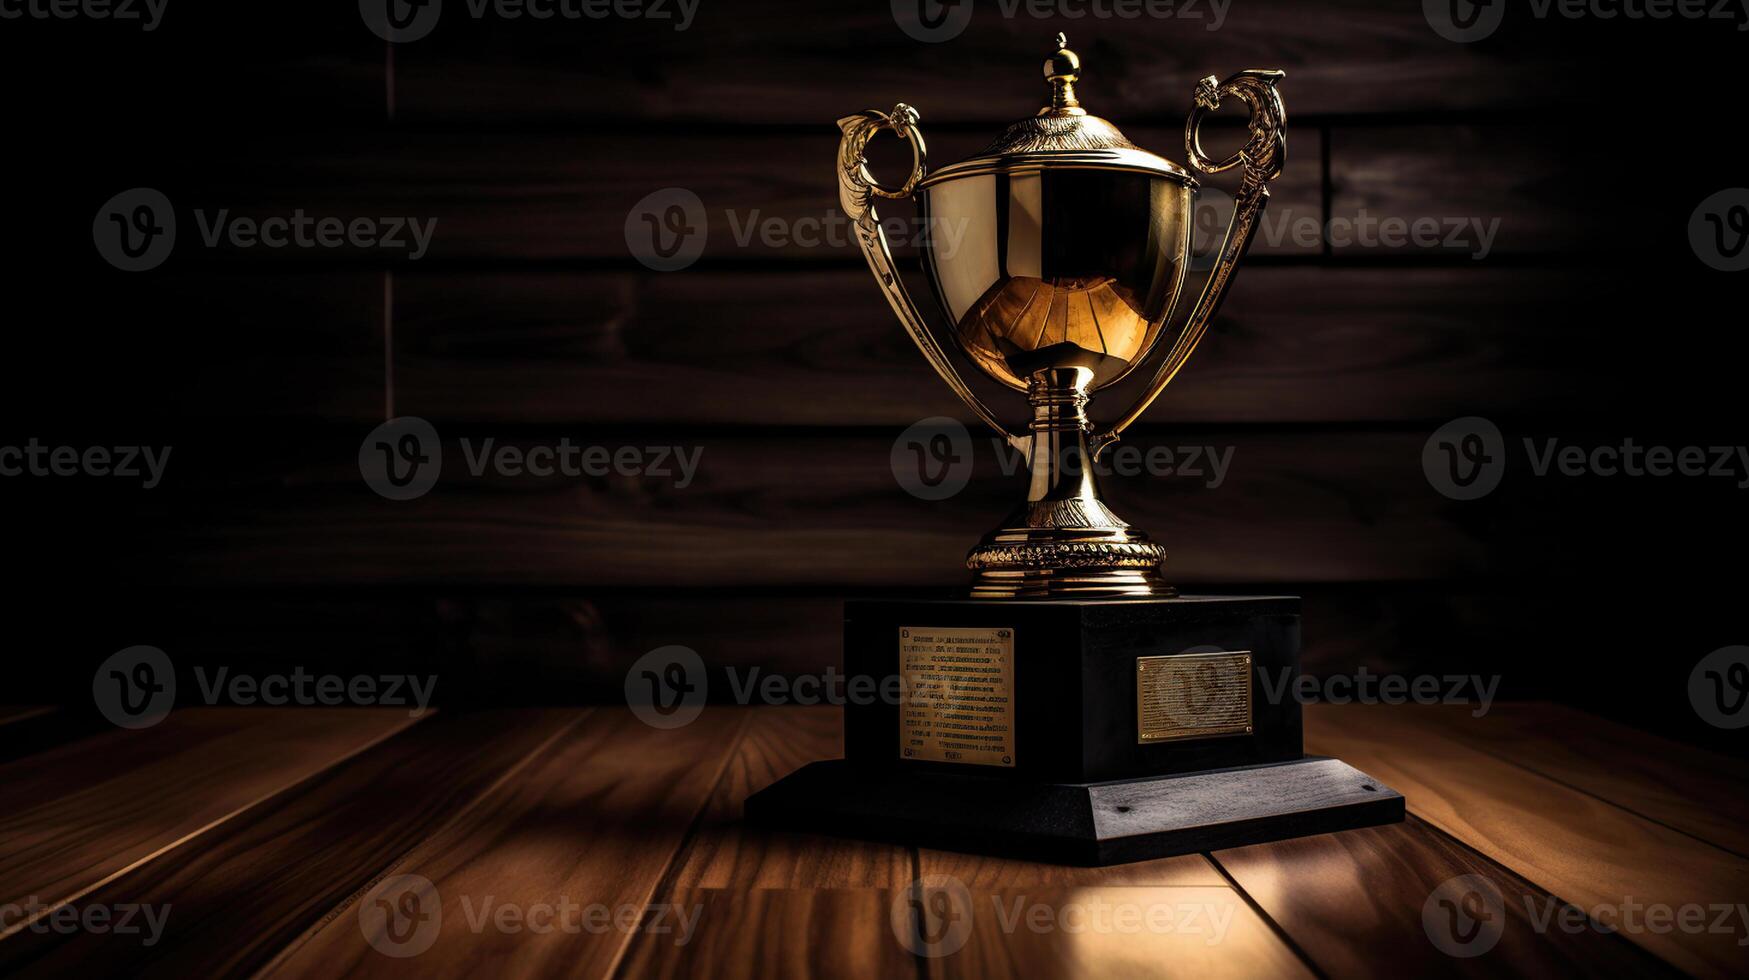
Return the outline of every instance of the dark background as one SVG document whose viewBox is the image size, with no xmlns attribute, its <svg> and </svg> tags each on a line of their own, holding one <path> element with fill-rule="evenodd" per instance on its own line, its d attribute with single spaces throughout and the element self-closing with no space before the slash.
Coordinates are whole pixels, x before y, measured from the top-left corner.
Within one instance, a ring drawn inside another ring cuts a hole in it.
<svg viewBox="0 0 1749 980">
<path fill-rule="evenodd" d="M 900 332 L 854 247 L 740 246 L 728 217 L 822 218 L 836 210 L 834 119 L 863 108 L 916 105 L 937 166 L 970 153 L 1046 97 L 1038 67 L 1062 29 L 1085 62 L 1081 99 L 1145 147 L 1182 162 L 1182 123 L 1196 78 L 1254 67 L 1285 68 L 1290 159 L 1269 220 L 1379 216 L 1500 220 L 1492 250 L 1258 242 L 1209 339 L 1133 436 L 1135 444 L 1233 446 L 1233 472 L 1219 489 L 1185 477 L 1111 479 L 1105 491 L 1119 511 L 1169 546 L 1168 576 L 1187 590 L 1304 594 L 1307 671 L 1500 674 L 1507 696 L 1554 698 L 1736 753 L 1742 741 L 1695 716 L 1686 681 L 1701 656 L 1749 637 L 1740 608 L 1745 492 L 1730 478 L 1533 477 L 1523 439 L 1582 445 L 1741 445 L 1741 278 L 1703 265 L 1689 244 L 1688 220 L 1703 199 L 1744 180 L 1738 67 L 1749 39 L 1734 21 L 1539 17 L 1515 2 L 1490 38 L 1462 45 L 1435 34 L 1420 3 L 1234 0 L 1219 31 L 1202 19 L 1007 18 L 984 2 L 953 41 L 923 44 L 901 31 L 888 2 L 703 2 L 689 31 L 651 20 L 475 20 L 454 0 L 428 37 L 390 46 L 367 30 L 356 4 L 170 2 L 158 29 L 81 18 L 0 20 L 6 102 L 5 352 L 0 445 L 172 445 L 164 485 L 85 477 L 0 477 L 7 576 L 7 702 L 88 701 L 93 665 L 123 646 L 155 644 L 178 663 L 440 673 L 439 696 L 561 702 L 618 696 L 626 664 L 654 646 L 683 643 L 711 662 L 803 674 L 837 663 L 843 597 L 964 584 L 963 551 L 1019 499 L 1020 479 L 1001 475 L 978 432 L 979 475 L 954 499 L 927 503 L 903 492 L 888 463 L 895 436 L 926 415 L 965 415 Z M 472 477 L 457 439 L 704 447 L 700 479 L 684 490 L 661 480 Z M 192 211 L 438 219 L 431 252 L 417 261 L 372 250 L 204 248 Z M 367 488 L 356 462 L 364 436 L 391 415 L 424 417 L 445 437 L 445 476 L 424 498 L 395 503 Z M 171 259 L 149 273 L 118 272 L 93 247 L 92 219 L 112 195 L 151 186 L 175 202 L 180 233 Z M 1499 489 L 1480 501 L 1448 500 L 1422 473 L 1429 434 L 1464 416 L 1485 416 L 1503 431 L 1510 460 Z M 711 221 L 705 256 L 683 272 L 654 273 L 627 251 L 626 218 L 647 194 L 675 186 L 699 194 Z M 1109 418 L 1127 391 L 1094 404 Z"/>
</svg>

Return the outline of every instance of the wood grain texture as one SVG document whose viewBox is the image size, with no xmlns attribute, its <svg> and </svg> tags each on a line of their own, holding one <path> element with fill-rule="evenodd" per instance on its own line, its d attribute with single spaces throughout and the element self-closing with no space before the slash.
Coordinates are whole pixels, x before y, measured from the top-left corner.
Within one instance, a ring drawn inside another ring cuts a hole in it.
<svg viewBox="0 0 1749 980">
<path fill-rule="evenodd" d="M 1215 852 L 1211 857 L 1325 975 L 1345 977 L 1468 976 L 1481 966 L 1491 975 L 1546 976 L 1575 971 L 1616 975 L 1666 975 L 1672 972 L 1655 958 L 1617 936 L 1587 930 L 1535 929 L 1542 907 L 1552 900 L 1546 893 L 1413 816 L 1404 823 L 1301 838 Z M 1431 928 L 1423 922 L 1423 910 L 1443 883 L 1464 875 L 1482 876 L 1499 891 L 1506 920 L 1496 943 L 1475 960 L 1451 957 L 1429 938 L 1445 923 L 1436 917 Z"/>
<path fill-rule="evenodd" d="M 1525 703 L 1506 702 L 1494 704 L 1486 715 L 1477 719 L 1467 707 L 1428 706 L 1417 717 L 1450 737 L 1667 826 L 1683 831 L 1742 857 L 1749 857 L 1749 803 L 1739 790 L 1749 783 L 1749 763 L 1663 738 L 1567 706 L 1545 702 Z"/>
<path fill-rule="evenodd" d="M 802 271 L 691 272 L 679 274 L 504 272 L 400 275 L 396 280 L 397 380 L 401 410 L 441 424 L 908 425 L 920 418 L 964 412 L 945 386 L 938 384 L 861 269 Z M 1605 364 L 1596 376 L 1574 377 L 1567 361 L 1589 356 L 1598 321 L 1550 299 L 1604 288 L 1597 275 L 1491 268 L 1305 268 L 1262 265 L 1244 270 L 1196 357 L 1147 417 L 1162 424 L 1387 421 L 1557 413 L 1609 377 Z M 1017 420 L 1023 413 L 1019 399 L 962 368 L 997 409 Z M 1109 418 L 1126 400 L 1124 391 L 1097 398 L 1094 415 Z"/>
<path fill-rule="evenodd" d="M 616 976 L 678 978 L 736 975 L 804 980 L 815 977 L 898 978 L 915 975 L 911 954 L 898 942 L 888 923 L 893 890 L 869 888 L 840 889 L 796 887 L 781 889 L 681 889 L 671 900 L 697 915 L 697 930 L 684 942 L 679 935 L 640 932 Z"/>
<path fill-rule="evenodd" d="M 684 487 L 672 461 L 667 476 L 568 479 L 470 474 L 459 440 L 443 447 L 448 475 L 436 491 L 409 503 L 377 498 L 357 474 L 358 434 L 341 432 L 273 459 L 256 475 L 239 474 L 233 456 L 208 456 L 223 469 L 200 474 L 202 450 L 192 446 L 172 518 L 154 523 L 135 553 L 152 557 L 131 571 L 159 582 L 267 585 L 363 583 L 682 587 L 721 586 L 958 587 L 965 549 L 1019 500 L 1019 475 L 1004 472 L 990 441 L 976 437 L 972 483 L 951 500 L 927 502 L 908 495 L 893 476 L 894 436 L 710 437 L 564 434 L 575 445 L 679 445 L 701 456 L 693 483 Z M 1127 442 L 1139 450 L 1213 446 L 1232 460 L 1219 488 L 1206 455 L 1175 455 L 1175 476 L 1107 478 L 1104 494 L 1118 512 L 1167 543 L 1172 579 L 1208 582 L 1401 580 L 1475 574 L 1488 568 L 1487 542 L 1426 481 L 1419 467 L 1426 435 L 1391 431 L 1324 434 L 1174 430 L 1168 437 L 1136 432 Z M 1539 541 L 1562 530 L 1545 523 Z"/>
<path fill-rule="evenodd" d="M 20 706 L 9 709 L 17 713 L 9 720 L 0 725 L 5 737 L 0 740 L 0 765 L 41 753 L 73 741 L 95 735 L 113 732 L 113 725 L 96 713 L 57 707 Z M 30 668 L 24 668 L 15 675 L 18 687 L 40 692 L 47 699 L 56 690 L 67 690 L 66 686 L 36 676 Z"/>
<path fill-rule="evenodd" d="M 1612 249 L 1626 235 L 1655 233 L 1649 201 L 1629 198 L 1608 209 L 1590 208 L 1602 182 L 1597 176 L 1573 169 L 1571 159 L 1534 127 L 1425 125 L 1394 127 L 1353 126 L 1334 130 L 1330 140 L 1331 227 L 1335 255 L 1430 256 L 1481 262 L 1517 255 L 1556 253 L 1570 257 Z M 1381 235 L 1384 220 L 1404 223 L 1392 238 Z M 1424 224 L 1416 238 L 1404 235 L 1416 221 Z M 1474 180 L 1479 169 L 1491 176 Z"/>
<path fill-rule="evenodd" d="M 729 669 L 740 682 L 770 674 L 819 677 L 842 666 L 843 605 L 859 592 L 816 587 L 804 593 L 718 590 L 403 590 L 388 588 L 275 592 L 264 595 L 219 588 L 170 596 L 150 595 L 115 611 L 117 619 L 156 639 L 189 669 L 301 664 L 309 671 L 339 672 L 367 657 L 382 670 L 441 674 L 436 695 L 446 703 L 599 703 L 622 699 L 625 674 L 636 659 L 657 647 L 678 644 L 693 648 L 709 666 L 712 692 L 721 703 L 735 700 Z M 1506 590 L 1479 592 L 1439 583 L 1368 583 L 1311 586 L 1270 582 L 1267 593 L 1303 596 L 1302 670 L 1311 675 L 1353 674 L 1361 664 L 1378 673 L 1509 672 L 1503 693 L 1516 697 L 1548 696 L 1566 683 L 1559 664 L 1525 659 L 1519 651 L 1557 642 L 1588 643 L 1568 622 L 1543 624 L 1544 633 L 1529 630 L 1543 605 Z M 89 671 L 42 678 L 43 687 L 83 694 Z M 1575 596 L 1559 600 L 1575 610 L 1605 609 L 1608 599 L 1593 595 L 1589 606 Z M 820 739 L 819 759 L 837 755 L 837 727 Z M 1523 647 L 1502 648 L 1488 638 L 1515 635 Z M 1601 620 L 1598 628 L 1628 642 L 1619 625 Z M 1672 613 L 1685 616 L 1689 607 L 1672 603 Z M 1689 711 L 1685 698 L 1667 708 Z M 78 639 L 100 649 L 101 638 Z M 264 632 L 263 621 L 282 625 Z"/>
<path fill-rule="evenodd" d="M 382 41 L 365 28 L 356 5 L 320 9 L 292 0 L 263 0 L 216 16 L 206 4 L 163 8 L 155 19 L 144 6 L 117 6 L 86 17 L 21 16 L 5 40 L 7 57 L 0 61 L 0 82 L 16 90 L 26 89 L 42 67 L 84 59 L 90 69 L 15 105 L 12 120 L 29 132 L 51 132 L 63 118 L 57 112 L 83 105 L 90 127 L 67 129 L 59 140 L 43 140 L 44 153 L 93 148 L 118 136 L 234 141 L 255 132 L 288 127 L 315 128 L 381 123 L 385 118 L 387 62 Z M 171 153 L 160 152 L 147 159 L 109 160 L 110 172 L 149 171 Z M 232 43 L 241 36 L 251 39 L 246 49 Z M 116 98 L 117 86 L 125 86 L 128 98 Z M 161 111 L 141 112 L 144 105 L 165 107 Z"/>
<path fill-rule="evenodd" d="M 373 270 L 299 272 L 261 268 L 176 274 L 167 268 L 158 276 L 128 279 L 92 297 L 71 298 L 79 316 L 120 317 L 139 308 L 165 310 L 177 319 L 175 334 L 136 338 L 114 352 L 158 387 L 140 400 L 144 412 L 206 419 L 217 413 L 279 423 L 345 419 L 380 420 L 385 410 L 385 273 Z"/>
<path fill-rule="evenodd" d="M 664 874 L 739 741 L 750 712 L 713 708 L 690 724 L 671 730 L 655 729 L 624 708 L 600 708 L 542 750 L 541 754 L 397 861 L 386 876 L 417 875 L 433 883 L 441 904 L 441 924 L 418 961 L 420 975 L 609 975 L 632 935 L 617 928 L 594 929 L 582 909 L 631 910 L 631 922 L 642 916 Z M 382 953 L 385 943 L 398 947 L 393 930 L 366 935 L 361 916 L 363 900 L 335 908 L 309 937 L 292 943 L 267 973 L 282 976 L 400 976 L 405 961 Z M 516 917 L 512 925 L 497 917 L 508 907 Z"/>
<path fill-rule="evenodd" d="M 901 32 L 886 1 L 839 5 L 827 20 L 806 0 L 728 6 L 700 5 L 695 23 L 679 32 L 677 20 L 474 20 L 448 14 L 428 38 L 397 53 L 400 117 L 420 121 L 596 123 L 604 112 L 665 121 L 706 119 L 764 123 L 827 123 L 851 111 L 903 101 L 919 106 L 925 119 L 1007 121 L 1035 112 L 1043 95 L 1037 64 L 1048 54 L 1052 31 L 1064 29 L 1085 63 L 1082 98 L 1091 110 L 1117 120 L 1148 114 L 1182 119 L 1194 80 L 1206 74 L 1228 75 L 1247 67 L 1284 68 L 1289 112 L 1306 113 L 1517 106 L 1524 90 L 1560 90 L 1551 84 L 1562 58 L 1544 48 L 1535 60 L 1494 45 L 1455 45 L 1434 34 L 1418 6 L 1349 0 L 1309 8 L 1286 0 L 1232 4 L 1218 21 L 1209 3 L 1173 5 L 1176 18 L 1035 17 L 1024 4 L 1009 18 L 996 5 L 976 4 L 962 33 L 939 35 L 944 43 L 922 43 Z"/>
<path fill-rule="evenodd" d="M 465 810 L 581 716 L 579 711 L 442 714 L 390 738 L 339 766 L 267 800 L 199 836 L 197 845 L 140 865 L 80 898 L 78 906 L 169 905 L 165 929 L 143 963 L 140 935 L 25 930 L 0 942 L 0 970 L 29 976 L 110 975 L 179 976 L 246 973 L 263 966 L 298 936 L 370 883 L 408 851 Z M 162 799 L 164 783 L 141 794 Z"/>
<path fill-rule="evenodd" d="M 0 726 L 5 726 L 26 721 L 44 716 L 56 710 L 53 706 L 37 705 L 0 705 Z"/>
<path fill-rule="evenodd" d="M 540 585 L 551 587 L 923 588 L 961 586 L 965 550 L 1021 499 L 1018 459 L 989 438 L 969 432 L 967 488 L 946 500 L 924 501 L 904 491 L 893 466 L 918 467 L 918 443 L 897 443 L 898 431 L 779 436 L 651 431 L 464 433 L 443 441 L 444 474 L 434 492 L 412 501 L 390 501 L 371 492 L 357 471 L 361 432 L 340 430 L 277 447 L 275 455 L 238 458 L 228 435 L 180 441 L 177 485 L 133 504 L 136 520 L 115 547 L 116 574 L 157 585 L 271 586 L 388 583 L 425 587 Z M 1730 482 L 1517 480 L 1485 502 L 1470 507 L 1437 493 L 1422 469 L 1429 430 L 1207 430 L 1133 430 L 1110 458 L 1133 473 L 1102 479 L 1104 496 L 1118 513 L 1166 544 L 1169 579 L 1215 586 L 1265 582 L 1391 582 L 1538 574 L 1594 581 L 1609 561 L 1678 561 L 1693 536 L 1712 533 L 1737 492 Z M 483 454 L 560 447 L 567 440 L 574 451 L 634 452 L 651 467 L 647 475 L 543 476 L 494 466 Z M 1645 516 L 1631 550 L 1593 533 L 1596 525 L 1626 507 Z M 1514 429 L 1509 466 L 1529 472 L 1522 439 L 1539 448 L 1541 432 Z M 1221 474 L 1209 463 L 1209 446 L 1230 464 Z M 670 450 L 678 445 L 697 466 L 686 471 Z"/>
<path fill-rule="evenodd" d="M 907 425 L 919 418 L 962 412 L 878 300 L 866 270 L 833 268 L 658 273 L 514 271 L 396 273 L 393 280 L 396 409 L 443 425 Z M 1604 319 L 1580 296 L 1612 292 L 1608 279 L 1595 274 L 1494 268 L 1279 267 L 1247 267 L 1194 361 L 1148 417 L 1164 423 L 1401 421 L 1483 412 L 1491 416 L 1556 414 L 1607 385 L 1612 365 L 1597 362 L 1594 375 L 1574 376 L 1572 360 L 1603 359 L 1591 339 Z M 146 369 L 156 387 L 120 371 L 64 382 L 22 379 L 39 404 L 75 416 L 99 394 L 137 393 L 142 412 L 200 418 L 218 411 L 278 422 L 321 420 L 373 426 L 385 412 L 383 272 L 311 272 L 279 276 L 240 272 L 127 279 L 111 290 L 68 298 L 75 317 L 118 317 L 144 305 L 179 309 L 183 320 L 173 342 L 141 336 L 118 346 L 132 367 Z M 1665 387 L 1654 379 L 1622 395 L 1622 410 L 1654 414 Z M 1021 399 L 969 374 L 991 403 L 1018 419 Z M 1094 414 L 1114 415 L 1128 391 L 1100 397 Z M 71 355 L 75 340 L 36 338 L 33 343 L 59 343 Z"/>
<path fill-rule="evenodd" d="M 919 870 L 923 876 L 935 874 L 951 876 L 973 889 L 984 891 L 1018 888 L 1056 889 L 1101 886 L 1224 887 L 1227 883 L 1203 855 L 1184 855 L 1102 867 L 1085 867 L 1045 863 L 924 848 L 919 850 Z"/>
<path fill-rule="evenodd" d="M 678 204 L 685 210 L 684 238 L 698 249 L 698 263 L 731 264 L 861 265 L 862 257 L 839 204 L 833 161 L 840 139 L 827 118 L 817 131 L 694 135 L 679 131 L 630 132 L 609 141 L 564 133 L 516 133 L 484 139 L 470 133 L 395 129 L 342 134 L 305 147 L 241 147 L 227 155 L 186 164 L 165 193 L 226 202 L 230 218 L 285 217 L 295 201 L 311 215 L 400 216 L 417 221 L 392 244 L 286 249 L 238 248 L 227 240 L 187 256 L 178 269 L 308 269 L 361 261 L 415 270 L 427 264 L 581 261 L 635 265 L 635 256 L 674 244 L 676 232 L 661 221 L 658 238 L 650 223 Z M 1608 220 L 1592 206 L 1596 180 L 1540 138 L 1544 132 L 1508 124 L 1370 125 L 1358 121 L 1324 128 L 1289 128 L 1289 166 L 1275 182 L 1248 255 L 1284 259 L 1405 257 L 1456 266 L 1551 254 L 1609 256 Z M 1193 223 L 1195 255 L 1207 255 L 1225 230 L 1237 181 L 1216 174 L 1205 179 Z M 917 206 L 900 200 L 877 208 L 902 268 L 911 268 L 923 235 Z M 950 130 L 930 137 L 931 161 L 938 167 L 975 154 L 997 133 Z M 1182 126 L 1129 125 L 1124 131 L 1137 144 L 1172 159 L 1184 159 Z M 931 230 L 941 251 L 952 252 L 965 230 L 942 225 Z M 1618 219 L 1646 229 L 1647 205 L 1626 205 Z M 1329 145 L 1330 210 L 1325 215 L 1323 149 Z M 872 158 L 871 169 L 901 166 Z"/>
<path fill-rule="evenodd" d="M 972 907 L 928 904 L 914 916 L 929 925 L 924 944 L 928 977 L 1135 976 L 1198 977 L 1309 977 L 1313 974 L 1236 890 L 1225 886 L 1131 887 L 1103 886 L 1076 888 L 967 889 L 957 894 Z M 954 950 L 956 924 L 968 917 L 971 924 L 962 948 Z M 933 881 L 929 886 L 953 896 L 952 886 Z"/>
<path fill-rule="evenodd" d="M 19 357 L 49 363 L 82 358 L 88 366 L 76 373 L 21 372 L 4 397 L 22 420 L 93 440 L 127 438 L 159 444 L 173 435 L 178 419 L 244 418 L 257 427 L 257 446 L 272 445 L 266 429 L 336 420 L 382 420 L 384 409 L 384 273 L 378 270 L 295 270 L 267 259 L 245 268 L 193 268 L 174 261 L 148 275 L 118 278 L 97 289 L 63 289 L 58 296 L 58 316 L 85 329 L 32 331 L 19 338 Z M 93 332 L 101 324 L 137 324 L 144 310 L 163 318 L 164 326 L 121 330 L 103 337 L 101 358 L 92 356 Z M 201 261 L 189 246 L 190 266 Z"/>
<path fill-rule="evenodd" d="M 1382 780 L 1407 797 L 1411 812 L 1557 897 L 1588 912 L 1621 909 L 1630 903 L 1667 905 L 1673 913 L 1685 906 L 1735 906 L 1749 890 L 1749 861 L 1455 739 L 1417 717 L 1411 708 L 1380 705 L 1310 706 L 1305 713 L 1307 751 L 1336 756 Z M 1727 976 L 1741 969 L 1740 928 L 1697 932 L 1653 931 L 1642 918 L 1640 929 L 1623 928 L 1623 936 L 1687 973 Z"/>
<path fill-rule="evenodd" d="M 805 133 L 689 135 L 683 131 L 628 132 L 606 141 L 584 133 L 518 133 L 486 139 L 472 133 L 396 129 L 343 134 L 308 146 L 245 149 L 232 158 L 189 164 L 165 193 L 226 201 L 232 218 L 286 217 L 295 201 L 311 215 L 397 215 L 419 222 L 400 236 L 404 246 L 309 248 L 266 251 L 221 245 L 189 256 L 190 268 L 315 267 L 367 260 L 374 266 L 417 267 L 423 263 L 588 261 L 633 264 L 636 235 L 649 255 L 651 229 L 639 215 L 664 216 L 679 189 L 697 197 L 687 220 L 687 237 L 703 236 L 701 261 L 747 264 L 779 261 L 844 264 L 864 261 L 839 203 L 834 161 L 840 138 L 829 117 Z M 1296 146 L 1305 152 L 1272 186 L 1272 213 L 1317 222 L 1322 190 L 1316 130 L 1295 134 Z M 898 256 L 914 256 L 921 228 L 911 202 L 894 202 L 880 210 Z M 944 163 L 972 155 L 997 134 L 992 131 L 931 136 L 932 159 Z M 1129 138 L 1170 158 L 1183 158 L 1182 127 L 1127 127 Z M 1311 240 L 1258 238 L 1255 253 L 1310 256 L 1319 252 L 1315 231 Z M 1198 242 L 1213 242 L 1225 226 L 1219 207 L 1198 216 Z M 1237 184 L 1217 175 L 1209 184 L 1231 191 Z M 430 230 L 423 247 L 413 233 L 418 227 Z"/>
<path fill-rule="evenodd" d="M 894 474 L 919 466 L 920 442 L 898 442 L 901 431 L 780 435 L 627 430 L 463 433 L 443 440 L 444 474 L 433 492 L 408 502 L 373 494 L 358 474 L 360 432 L 341 430 L 277 447 L 275 455 L 239 457 L 223 434 L 180 442 L 177 485 L 136 501 L 128 536 L 113 543 L 116 574 L 157 587 L 398 585 L 441 588 L 540 585 L 557 588 L 956 588 L 964 584 L 964 551 L 1022 498 L 1018 458 L 990 438 L 969 432 L 965 489 L 947 500 L 925 501 L 909 494 Z M 1600 584 L 1610 561 L 1675 562 L 1695 536 L 1713 533 L 1738 492 L 1730 481 L 1514 479 L 1486 501 L 1465 505 L 1437 492 L 1423 469 L 1429 431 L 1393 428 L 1348 431 L 1160 429 L 1132 431 L 1109 459 L 1128 470 L 1100 481 L 1115 512 L 1166 544 L 1168 579 L 1230 588 L 1247 583 L 1393 582 L 1544 575 Z M 494 466 L 483 454 L 557 448 L 567 441 L 574 451 L 628 452 L 649 465 L 646 475 L 547 476 Z M 1641 534 L 1626 545 L 1594 534 L 1597 524 L 1626 508 L 1642 515 Z M 1543 452 L 1542 432 L 1513 428 L 1508 469 L 1530 474 L 1525 444 Z M 676 462 L 675 446 L 697 464 L 691 471 Z M 1209 448 L 1230 464 L 1218 473 Z"/>
<path fill-rule="evenodd" d="M 742 819 L 745 798 L 809 762 L 842 756 L 842 711 L 836 706 L 758 708 L 714 793 L 678 865 L 670 886 L 678 893 L 693 889 L 794 889 L 899 888 L 912 877 L 911 850 L 887 844 L 832 837 L 772 832 L 750 827 Z"/>
<path fill-rule="evenodd" d="M 0 905 L 34 898 L 48 905 L 71 898 L 145 860 L 177 860 L 200 845 L 192 840 L 267 798 L 287 790 L 420 720 L 399 709 L 253 710 L 225 708 L 175 710 L 156 726 L 136 731 L 110 731 L 0 766 L 0 779 L 11 801 L 0 821 Z"/>
</svg>

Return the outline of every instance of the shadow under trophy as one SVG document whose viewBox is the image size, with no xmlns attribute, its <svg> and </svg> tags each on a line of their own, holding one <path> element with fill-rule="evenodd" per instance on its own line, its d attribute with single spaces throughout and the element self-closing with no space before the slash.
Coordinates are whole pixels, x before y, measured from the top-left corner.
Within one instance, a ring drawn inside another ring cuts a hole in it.
<svg viewBox="0 0 1749 980">
<path fill-rule="evenodd" d="M 1204 175 L 1240 169 L 1233 215 L 1214 262 L 1181 327 L 1170 327 L 1187 280 L 1197 180 L 1188 170 L 1138 146 L 1079 102 L 1080 60 L 1061 34 L 1044 70 L 1051 102 L 971 158 L 930 173 L 917 112 L 906 105 L 842 118 L 838 171 L 841 201 L 881 291 L 927 361 L 972 412 L 1026 457 L 1027 499 L 969 551 L 970 596 L 856 600 L 845 607 L 845 672 L 891 694 L 845 704 L 845 759 L 810 764 L 748 799 L 749 818 L 782 827 L 1083 864 L 1109 864 L 1402 820 L 1404 797 L 1338 760 L 1304 756 L 1298 700 L 1299 599 L 1280 596 L 1182 596 L 1162 578 L 1163 547 L 1116 515 L 1100 497 L 1093 464 L 1153 402 L 1187 362 L 1225 296 L 1286 158 L 1282 72 L 1255 70 L 1199 81 L 1185 133 L 1189 161 Z M 961 355 L 997 383 L 1025 394 L 1032 413 L 1026 432 L 1012 432 L 968 386 L 901 280 L 875 209 L 876 201 L 915 199 L 927 229 L 953 227 L 958 246 L 950 252 L 925 242 L 922 265 Z M 1245 142 L 1224 160 L 1206 157 L 1199 138 L 1203 120 L 1230 98 L 1250 108 Z M 1139 399 L 1103 431 L 1088 419 L 1089 399 L 1151 361 L 1156 363 Z M 883 185 L 868 170 L 865 147 L 882 130 L 909 142 L 914 166 L 902 185 Z"/>
</svg>

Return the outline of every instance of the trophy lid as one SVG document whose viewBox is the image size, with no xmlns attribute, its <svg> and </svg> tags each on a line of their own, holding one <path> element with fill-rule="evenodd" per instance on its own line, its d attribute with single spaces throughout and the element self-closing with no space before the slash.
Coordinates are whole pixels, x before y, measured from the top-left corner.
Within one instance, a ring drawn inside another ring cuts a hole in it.
<svg viewBox="0 0 1749 980">
<path fill-rule="evenodd" d="M 1055 38 L 1058 49 L 1044 64 L 1044 75 L 1052 87 L 1052 103 L 1033 116 L 1015 123 L 979 154 L 930 174 L 920 185 L 920 189 L 962 177 L 1001 173 L 1007 174 L 1035 172 L 1047 169 L 1093 169 L 1151 173 L 1194 186 L 1196 180 L 1181 166 L 1136 146 L 1111 122 L 1087 112 L 1076 97 L 1075 82 L 1080 79 L 1081 61 L 1076 53 L 1068 49 L 1066 36 L 1060 32 Z"/>
</svg>

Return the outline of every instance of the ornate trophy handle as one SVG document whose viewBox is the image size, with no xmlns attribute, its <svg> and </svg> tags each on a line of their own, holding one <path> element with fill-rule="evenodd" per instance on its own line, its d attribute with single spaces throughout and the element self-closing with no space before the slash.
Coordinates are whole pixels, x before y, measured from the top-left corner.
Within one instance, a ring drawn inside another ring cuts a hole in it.
<svg viewBox="0 0 1749 980">
<path fill-rule="evenodd" d="M 856 238 L 873 274 L 902 325 L 932 367 L 974 414 L 1023 452 L 1031 442 L 1010 432 L 964 381 L 929 328 L 898 275 L 893 256 L 873 206 L 875 198 L 899 200 L 911 197 L 926 171 L 926 147 L 917 127 L 918 111 L 901 102 L 890 114 L 870 110 L 838 120 L 843 136 L 838 155 L 838 175 L 841 204 L 853 224 Z M 913 152 L 913 168 L 904 183 L 896 188 L 880 184 L 868 170 L 865 149 L 870 140 L 884 128 L 909 141 Z"/>
<path fill-rule="evenodd" d="M 1218 173 L 1243 164 L 1242 186 L 1234 193 L 1235 207 L 1217 261 L 1184 327 L 1140 399 L 1106 433 L 1096 436 L 1090 447 L 1095 458 L 1120 439 L 1123 431 L 1136 421 L 1166 388 L 1191 355 L 1219 307 L 1256 230 L 1256 223 L 1269 198 L 1268 182 L 1281 175 L 1286 159 L 1285 110 L 1276 86 L 1285 73 L 1278 70 L 1245 70 L 1218 84 L 1214 75 L 1198 82 L 1194 106 L 1186 124 L 1186 145 L 1190 161 L 1201 173 Z M 1200 144 L 1200 127 L 1209 112 L 1216 110 L 1227 95 L 1238 97 L 1250 107 L 1249 138 L 1239 150 L 1217 162 L 1205 156 Z"/>
</svg>

